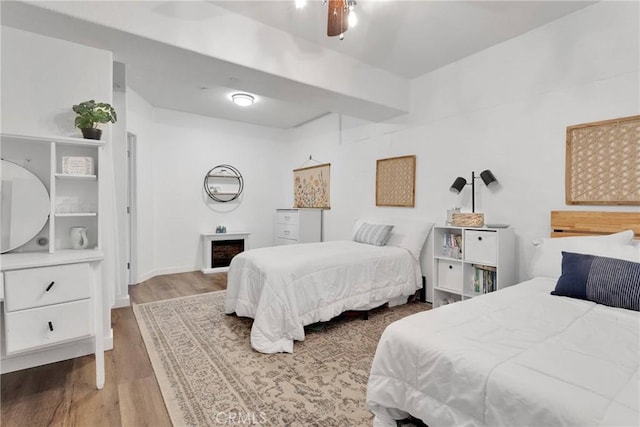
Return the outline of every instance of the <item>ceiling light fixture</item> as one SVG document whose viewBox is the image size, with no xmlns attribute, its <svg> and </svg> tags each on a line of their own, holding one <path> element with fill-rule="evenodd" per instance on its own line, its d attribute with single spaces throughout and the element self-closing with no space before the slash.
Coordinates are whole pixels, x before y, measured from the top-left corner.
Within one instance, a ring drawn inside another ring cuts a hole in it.
<svg viewBox="0 0 640 427">
<path fill-rule="evenodd" d="M 232 101 L 237 105 L 245 107 L 245 106 L 249 106 L 253 104 L 255 101 L 255 97 L 249 94 L 245 93 L 235 93 L 231 95 L 231 97 Z"/>
</svg>

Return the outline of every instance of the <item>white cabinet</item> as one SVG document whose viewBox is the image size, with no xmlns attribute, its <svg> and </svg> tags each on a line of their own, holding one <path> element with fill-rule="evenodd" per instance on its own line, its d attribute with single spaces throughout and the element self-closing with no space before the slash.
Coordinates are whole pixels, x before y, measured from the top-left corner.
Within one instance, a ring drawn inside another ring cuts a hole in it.
<svg viewBox="0 0 640 427">
<path fill-rule="evenodd" d="M 49 192 L 50 204 L 50 212 L 49 219 L 43 230 L 32 240 L 13 252 L 47 251 L 53 253 L 57 251 L 71 249 L 70 231 L 71 227 L 86 227 L 88 240 L 87 248 L 100 248 L 100 229 L 99 225 L 101 153 L 104 145 L 103 141 L 66 137 L 49 137 L 1 134 L 0 152 L 3 159 L 19 165 L 34 173 L 43 183 Z"/>
<path fill-rule="evenodd" d="M 472 228 L 449 226 L 435 226 L 433 232 L 433 299 L 434 307 L 470 298 L 507 287 L 515 283 L 514 255 L 514 233 L 512 228 Z"/>
<path fill-rule="evenodd" d="M 0 256 L 0 295 L 2 303 L 1 324 L 1 372 L 4 373 L 94 353 L 96 361 L 96 386 L 101 389 L 104 384 L 104 356 L 105 340 L 111 341 L 110 310 L 104 307 L 105 291 L 102 286 L 102 262 L 104 255 L 100 248 L 101 226 L 101 153 L 105 142 L 76 138 L 1 134 L 0 150 L 2 159 L 16 164 L 36 175 L 44 185 L 49 195 L 48 219 L 43 229 L 30 241 Z M 86 227 L 87 245 L 82 249 L 73 249 L 70 233 L 72 227 Z M 11 223 L 4 223 L 8 228 L 19 226 L 12 217 Z M 15 199 L 11 198 L 6 205 L 13 205 Z"/>
<path fill-rule="evenodd" d="M 103 308 L 103 294 L 101 275 L 102 252 L 95 250 L 79 250 L 53 253 L 39 252 L 27 252 L 1 255 L 4 296 L 2 315 L 2 360 L 0 365 L 4 373 L 67 359 L 87 354 L 94 354 L 96 362 L 96 386 L 101 389 L 104 384 L 104 339 L 110 328 L 110 313 Z"/>
<path fill-rule="evenodd" d="M 281 245 L 301 243 L 320 242 L 322 238 L 322 210 L 318 209 L 278 209 L 276 212 L 275 237 L 275 245 Z"/>
</svg>

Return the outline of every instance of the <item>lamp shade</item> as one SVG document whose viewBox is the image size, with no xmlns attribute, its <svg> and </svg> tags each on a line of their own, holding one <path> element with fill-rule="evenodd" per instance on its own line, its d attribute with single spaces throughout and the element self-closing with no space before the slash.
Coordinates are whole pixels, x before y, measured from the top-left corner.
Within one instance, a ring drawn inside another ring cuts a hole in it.
<svg viewBox="0 0 640 427">
<path fill-rule="evenodd" d="M 464 188 L 467 183 L 466 179 L 462 177 L 457 177 L 452 185 L 451 184 L 450 191 L 451 191 L 455 193 L 460 193 L 460 191 Z"/>
<path fill-rule="evenodd" d="M 491 171 L 487 169 L 480 173 L 480 176 L 484 183 L 488 186 L 492 183 L 497 182 L 497 180 Z"/>
</svg>

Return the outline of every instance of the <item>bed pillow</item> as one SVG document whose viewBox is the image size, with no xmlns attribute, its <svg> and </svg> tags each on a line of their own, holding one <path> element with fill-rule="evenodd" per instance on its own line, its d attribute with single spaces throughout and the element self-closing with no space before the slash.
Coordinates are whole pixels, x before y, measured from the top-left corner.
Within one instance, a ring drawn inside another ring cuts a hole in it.
<svg viewBox="0 0 640 427">
<path fill-rule="evenodd" d="M 553 295 L 584 299 L 609 306 L 640 311 L 640 262 L 636 262 L 614 258 L 604 257 L 567 252 L 562 252 L 562 273 L 552 294 Z"/>
<path fill-rule="evenodd" d="M 391 231 L 394 227 L 393 225 L 365 223 L 364 221 L 354 235 L 353 240 L 357 242 L 378 246 L 384 246 L 387 242 L 390 236 Z"/>
<path fill-rule="evenodd" d="M 420 259 L 421 252 L 433 226 L 433 223 L 422 220 L 408 219 L 403 219 L 397 221 L 388 241 L 386 245 L 404 248 L 408 250 L 416 260 Z"/>
<path fill-rule="evenodd" d="M 387 246 L 394 246 L 404 248 L 408 250 L 416 260 L 420 260 L 420 255 L 434 223 L 423 220 L 418 220 L 411 218 L 396 218 L 392 220 L 386 219 L 383 221 L 370 221 L 391 224 L 394 226 L 390 234 L 389 240 L 386 243 Z M 367 221 L 357 218 L 354 224 L 353 235 L 354 237 L 362 224 Z"/>
<path fill-rule="evenodd" d="M 547 277 L 558 278 L 561 274 L 562 251 L 620 258 L 633 260 L 629 254 L 634 233 L 631 229 L 623 232 L 602 236 L 588 236 L 557 238 L 541 238 L 532 242 L 535 247 L 535 249 L 530 266 L 530 277 Z"/>
</svg>

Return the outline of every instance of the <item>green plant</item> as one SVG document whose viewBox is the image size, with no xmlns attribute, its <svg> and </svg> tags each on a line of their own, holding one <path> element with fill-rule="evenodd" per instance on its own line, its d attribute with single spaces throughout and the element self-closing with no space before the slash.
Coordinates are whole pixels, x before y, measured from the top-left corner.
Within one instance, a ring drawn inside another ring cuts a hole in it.
<svg viewBox="0 0 640 427">
<path fill-rule="evenodd" d="M 107 122 L 115 123 L 117 120 L 117 115 L 115 109 L 110 104 L 104 103 L 97 103 L 93 100 L 89 100 L 73 106 L 72 109 L 77 115 L 75 119 L 75 126 L 80 129 L 97 128 L 98 124 L 109 123 Z"/>
</svg>

